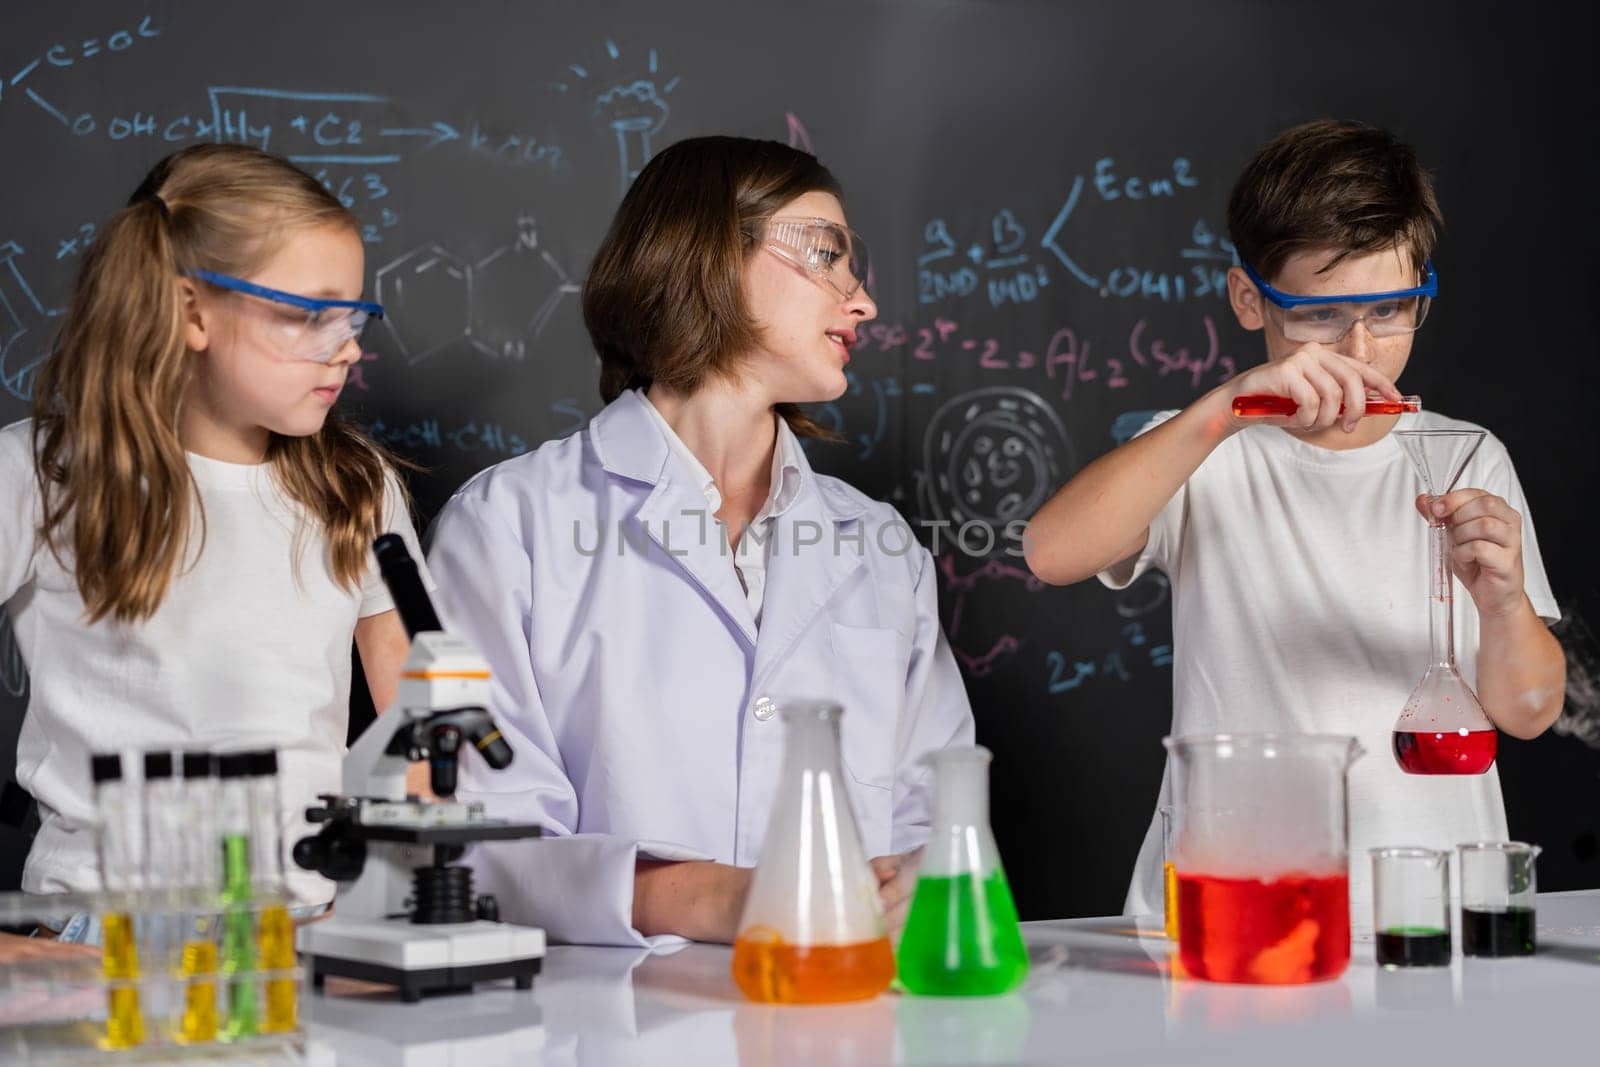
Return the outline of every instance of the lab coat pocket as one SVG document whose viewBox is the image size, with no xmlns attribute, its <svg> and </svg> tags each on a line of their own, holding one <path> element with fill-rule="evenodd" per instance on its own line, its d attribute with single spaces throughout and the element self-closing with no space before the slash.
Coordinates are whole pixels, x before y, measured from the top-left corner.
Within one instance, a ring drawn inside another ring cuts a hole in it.
<svg viewBox="0 0 1600 1067">
<path fill-rule="evenodd" d="M 896 766 L 896 738 L 898 723 L 903 707 L 910 649 L 910 642 L 896 630 L 858 627 L 832 623 L 836 698 L 845 710 L 841 725 L 842 760 L 851 776 L 860 784 L 887 791 L 893 788 Z"/>
</svg>

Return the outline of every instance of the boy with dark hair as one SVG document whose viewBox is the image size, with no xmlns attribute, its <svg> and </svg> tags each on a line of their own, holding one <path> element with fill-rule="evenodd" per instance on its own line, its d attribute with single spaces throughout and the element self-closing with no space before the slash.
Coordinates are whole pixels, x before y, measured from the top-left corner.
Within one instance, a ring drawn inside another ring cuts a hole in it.
<svg viewBox="0 0 1600 1067">
<path fill-rule="evenodd" d="M 1349 772 L 1351 901 L 1358 918 L 1371 912 L 1369 846 L 1418 844 L 1437 848 L 1508 835 L 1498 774 L 1408 776 L 1389 754 L 1394 723 L 1430 659 L 1423 599 L 1428 583 L 1428 517 L 1446 522 L 1451 569 L 1470 596 L 1456 598 L 1456 644 L 1461 671 L 1497 728 L 1520 739 L 1537 736 L 1558 716 L 1564 697 L 1564 660 L 1546 625 L 1558 618 L 1519 481 L 1503 444 L 1486 435 L 1452 492 L 1433 501 L 1417 493 L 1418 477 L 1393 436 L 1395 429 L 1477 429 L 1430 411 L 1363 417 L 1369 390 L 1390 401 L 1437 286 L 1430 257 L 1442 222 L 1429 177 L 1410 150 L 1387 132 L 1355 122 L 1316 121 L 1288 130 L 1263 147 L 1246 167 L 1229 198 L 1228 224 L 1241 264 L 1228 271 L 1229 301 L 1242 327 L 1264 333 L 1267 360 L 1207 393 L 1181 412 L 1162 412 L 1134 439 L 1086 467 L 1034 516 L 1025 545 L 1030 566 L 1045 581 L 1064 585 L 1094 575 L 1120 589 L 1154 566 L 1171 579 L 1174 630 L 1173 734 L 1264 731 L 1355 734 L 1368 753 Z M 1140 853 L 1126 905 L 1130 915 L 1162 911 L 1160 819 L 1154 818 Z M 1250 393 L 1290 397 L 1299 407 L 1292 416 L 1245 420 L 1233 415 L 1233 399 Z"/>
</svg>

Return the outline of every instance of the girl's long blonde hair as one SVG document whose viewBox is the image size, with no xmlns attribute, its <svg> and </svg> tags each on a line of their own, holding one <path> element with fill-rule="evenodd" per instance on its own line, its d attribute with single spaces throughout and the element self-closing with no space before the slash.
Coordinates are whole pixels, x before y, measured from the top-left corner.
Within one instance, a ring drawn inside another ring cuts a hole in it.
<svg viewBox="0 0 1600 1067">
<path fill-rule="evenodd" d="M 280 158 L 244 146 L 207 144 L 184 149 L 158 162 L 124 208 L 104 223 L 79 272 L 63 327 L 38 375 L 34 393 L 33 450 L 43 509 L 40 535 L 53 554 L 73 572 L 90 624 L 108 616 L 122 623 L 147 619 L 158 609 L 198 527 L 202 548 L 205 520 L 177 427 L 196 358 L 185 346 L 181 277 L 198 268 L 247 278 L 269 260 L 296 229 L 334 224 L 360 231 L 354 216 L 316 180 Z M 307 437 L 271 436 L 267 457 L 278 485 L 327 534 L 332 575 L 346 589 L 360 584 L 372 540 L 383 525 L 387 455 L 359 430 L 331 412 L 320 431 Z"/>
</svg>

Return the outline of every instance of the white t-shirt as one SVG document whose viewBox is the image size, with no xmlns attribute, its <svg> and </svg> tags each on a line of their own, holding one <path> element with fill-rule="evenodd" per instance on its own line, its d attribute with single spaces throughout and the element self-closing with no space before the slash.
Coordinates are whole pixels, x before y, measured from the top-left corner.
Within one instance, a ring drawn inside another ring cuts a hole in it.
<svg viewBox="0 0 1600 1067">
<path fill-rule="evenodd" d="M 129 753 L 155 749 L 228 751 L 278 749 L 285 849 L 310 831 L 303 812 L 319 793 L 339 791 L 347 727 L 353 633 L 357 620 L 392 609 L 392 601 L 373 562 L 356 590 L 339 586 L 332 574 L 324 537 L 313 528 L 305 532 L 297 570 L 294 555 L 301 508 L 280 492 L 268 466 L 239 465 L 188 455 L 204 512 L 204 544 L 192 567 L 178 571 L 154 616 L 129 626 L 104 619 L 87 626 L 75 580 L 37 536 L 41 509 L 32 460 L 30 420 L 0 429 L 0 603 L 8 599 L 12 624 L 31 677 L 30 700 L 18 741 L 16 779 L 39 803 L 41 826 L 27 860 L 21 887 L 37 893 L 98 889 L 90 753 L 123 751 L 125 777 L 137 780 L 142 769 Z M 392 475 L 387 491 L 385 528 L 403 535 L 420 567 L 424 560 Z M 291 889 L 311 901 L 331 900 L 333 884 L 286 861 Z"/>
<path fill-rule="evenodd" d="M 1507 827 L 1497 768 L 1472 776 L 1417 776 L 1402 772 L 1391 753 L 1393 724 L 1430 662 L 1428 611 L 1429 546 L 1427 525 L 1413 506 L 1421 483 L 1392 434 L 1367 447 L 1336 452 L 1308 444 L 1276 427 L 1242 429 L 1216 449 L 1152 522 L 1147 547 L 1131 567 L 1099 575 L 1110 588 L 1123 588 L 1150 566 L 1163 571 L 1171 582 L 1174 640 L 1172 734 L 1271 731 L 1351 734 L 1366 750 L 1349 771 L 1349 834 L 1352 912 L 1359 927 L 1371 924 L 1370 846 L 1413 845 L 1449 849 L 1464 841 L 1506 838 Z M 1503 498 L 1522 516 L 1525 587 L 1535 611 L 1548 622 L 1559 618 L 1521 487 L 1503 443 L 1489 434 L 1468 464 L 1455 488 L 1480 488 Z M 1128 914 L 1159 914 L 1163 908 L 1161 819 L 1156 813 L 1141 849 L 1125 906 Z M 1475 687 L 1479 618 L 1471 597 L 1457 582 L 1454 608 L 1456 657 L 1463 677 Z M 1401 415 L 1394 429 L 1479 429 L 1470 424 L 1427 412 Z M 1169 803 L 1170 778 L 1164 773 L 1160 804 Z M 1164 412 L 1144 427 L 1144 433 L 1177 412 Z"/>
</svg>

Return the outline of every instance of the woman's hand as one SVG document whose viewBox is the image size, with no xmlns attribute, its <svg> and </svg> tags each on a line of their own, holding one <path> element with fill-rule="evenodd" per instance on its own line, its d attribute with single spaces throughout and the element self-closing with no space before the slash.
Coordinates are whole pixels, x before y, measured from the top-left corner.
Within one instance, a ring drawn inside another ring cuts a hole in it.
<svg viewBox="0 0 1600 1067">
<path fill-rule="evenodd" d="M 920 846 L 902 854 L 878 857 L 869 861 L 878 880 L 880 900 L 889 932 L 896 937 L 905 923 L 916 884 L 923 848 Z"/>
<path fill-rule="evenodd" d="M 85 959 L 97 959 L 100 955 L 100 947 L 74 943 L 63 943 L 49 937 L 28 937 L 0 932 L 0 965 L 11 965 L 35 961 Z"/>
</svg>

